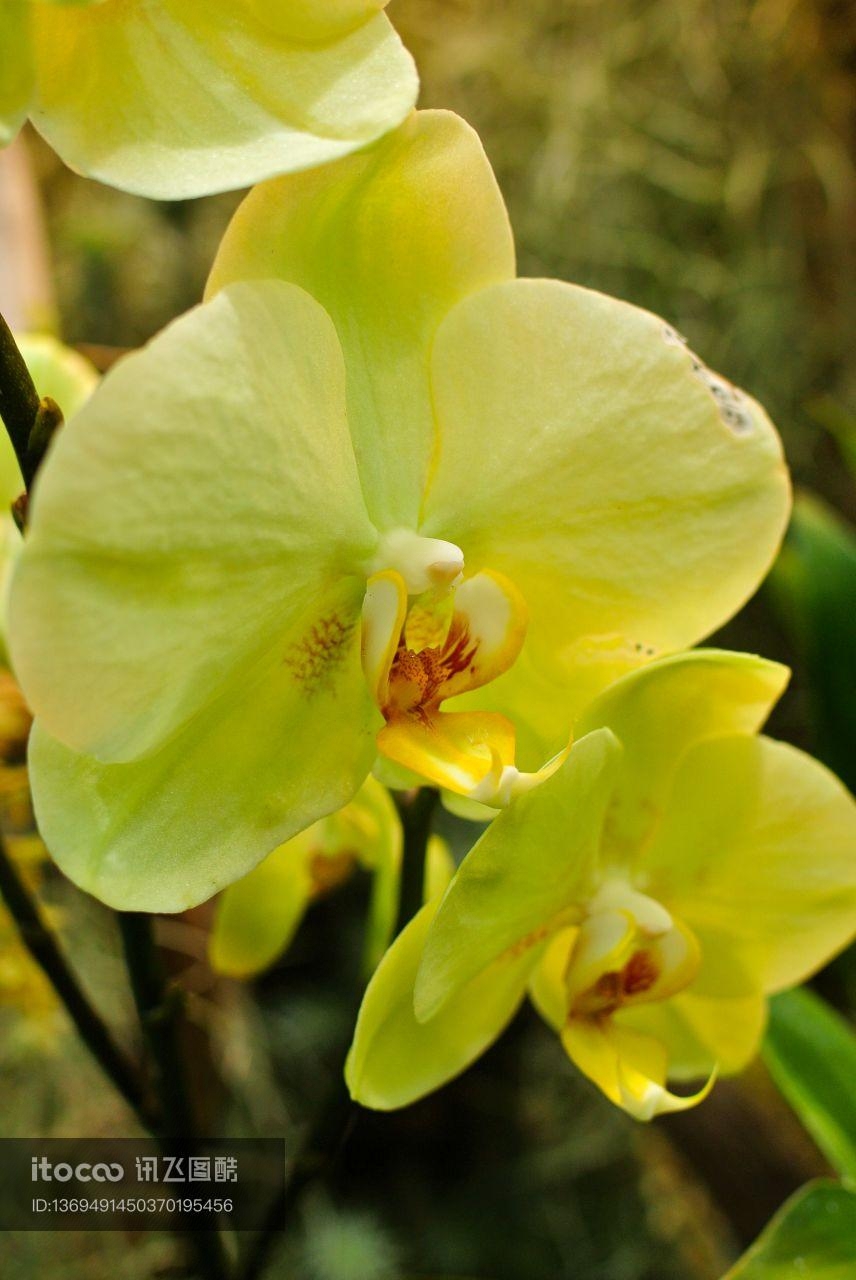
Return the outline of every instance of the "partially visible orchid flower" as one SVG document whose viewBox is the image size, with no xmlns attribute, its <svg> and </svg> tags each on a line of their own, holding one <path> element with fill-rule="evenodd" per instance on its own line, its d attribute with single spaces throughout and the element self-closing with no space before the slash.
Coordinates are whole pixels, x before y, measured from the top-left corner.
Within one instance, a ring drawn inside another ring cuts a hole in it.
<svg viewBox="0 0 856 1280">
<path fill-rule="evenodd" d="M 98 373 L 87 359 L 49 334 L 41 333 L 16 334 L 16 341 L 40 397 L 50 397 L 69 415 L 78 412 L 98 383 Z M 11 507 L 24 491 L 24 483 L 16 454 L 5 430 L 0 430 L 0 664 L 9 665 L 7 607 L 12 574 L 21 548 L 21 536 L 11 513 Z"/>
<path fill-rule="evenodd" d="M 502 200 L 476 135 L 453 114 L 424 112 L 359 156 L 262 186 L 248 198 L 227 235 L 212 276 L 210 299 L 111 370 L 86 406 L 62 430 L 36 483 L 27 540 L 11 593 L 15 667 L 38 718 L 31 742 L 32 777 L 41 829 L 59 865 L 79 884 L 116 907 L 176 911 L 204 899 L 247 872 L 280 844 L 351 800 L 374 765 L 498 806 L 558 766 L 580 709 L 618 673 L 694 642 L 727 618 L 754 590 L 778 548 L 790 503 L 778 436 L 758 404 L 704 368 L 660 319 L 627 304 L 561 282 L 515 279 L 512 241 Z"/>
<path fill-rule="evenodd" d="M 357 866 L 369 871 L 374 878 L 366 932 L 365 961 L 368 972 L 374 969 L 389 945 L 395 926 L 398 906 L 402 837 L 400 821 L 388 793 L 373 778 L 368 778 L 354 800 L 340 811 L 316 823 L 275 850 L 249 874 L 225 890 L 219 902 L 209 942 L 209 956 L 213 969 L 232 977 L 247 978 L 266 970 L 287 949 L 311 903 L 348 880 Z"/>
<path fill-rule="evenodd" d="M 10 577 L 21 546 L 21 538 L 9 508 L 22 492 L 23 481 L 14 451 L 6 433 L 0 430 L 0 818 L 6 850 L 26 884 L 36 887 L 49 854 L 34 830 L 26 763 L 27 740 L 32 718 L 21 691 L 8 667 L 6 612 Z M 52 988 L 22 942 L 17 926 L 0 901 L 0 1008 L 12 1007 L 25 1019 L 12 1025 L 12 1034 L 39 1034 L 46 1049 L 54 1043 L 51 1016 L 58 1005 Z M 83 404 L 97 382 L 97 373 L 88 361 L 47 334 L 17 335 L 17 343 L 40 395 L 52 397 L 73 412 Z"/>
<path fill-rule="evenodd" d="M 4 0 L 0 7 L 0 145 L 11 140 L 27 115 L 70 168 L 111 185 L 154 198 L 178 199 L 246 186 L 272 175 L 322 164 L 357 150 L 399 124 L 414 106 L 418 85 L 414 64 L 384 14 L 385 0 L 132 0 Z"/>
<path fill-rule="evenodd" d="M 468 854 L 444 896 L 425 906 L 389 949 L 365 995 L 346 1072 L 352 1095 L 367 1106 L 384 1109 L 402 1106 L 437 1088 L 469 1065 L 503 1030 L 528 990 L 538 1010 L 559 1036 L 571 1061 L 615 1104 L 640 1120 L 692 1106 L 706 1096 L 716 1072 L 739 1072 L 758 1050 L 765 1025 L 766 997 L 805 980 L 856 934 L 856 805 L 841 783 L 818 762 L 789 746 L 755 735 L 786 682 L 786 669 L 746 655 L 700 650 L 653 664 L 620 680 L 591 705 L 579 728 L 581 736 L 556 774 L 500 814 Z M 675 1093 L 668 1082 L 701 1080 L 700 1091 Z"/>
</svg>

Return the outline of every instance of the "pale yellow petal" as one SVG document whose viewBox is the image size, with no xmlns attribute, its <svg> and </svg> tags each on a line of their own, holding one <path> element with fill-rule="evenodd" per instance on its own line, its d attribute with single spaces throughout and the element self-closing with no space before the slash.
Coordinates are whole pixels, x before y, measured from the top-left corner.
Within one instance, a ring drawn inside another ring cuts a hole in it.
<svg viewBox="0 0 856 1280">
<path fill-rule="evenodd" d="M 779 439 L 761 407 L 703 368 L 659 318 L 615 299 L 556 281 L 522 280 L 490 286 L 460 303 L 447 317 L 436 336 L 432 376 L 440 442 L 420 530 L 427 536 L 452 538 L 464 553 L 469 573 L 488 566 L 508 576 L 524 595 L 531 615 L 527 643 L 532 668 L 560 681 L 581 646 L 619 646 L 640 664 L 651 656 L 687 647 L 724 622 L 754 592 L 773 560 L 786 525 L 790 492 Z M 569 712 L 581 710 L 562 698 L 536 701 L 542 731 L 554 751 L 567 736 Z M 508 689 L 527 678 L 527 664 L 519 664 L 504 678 Z M 565 676 L 573 694 L 573 672 Z"/>
<path fill-rule="evenodd" d="M 802 981 L 856 936 L 856 803 L 840 782 L 823 766 L 795 748 L 766 738 L 732 737 L 702 743 L 688 754 L 677 775 L 662 827 L 638 867 L 645 872 L 651 894 L 668 904 L 699 936 L 702 946 L 737 952 L 750 969 L 759 988 L 769 993 Z"/>
<path fill-rule="evenodd" d="M 314 43 L 277 25 L 278 10 L 292 8 L 281 0 L 271 0 L 266 10 L 228 0 L 118 0 L 81 7 L 35 5 L 37 86 L 32 120 L 67 164 L 83 174 L 150 197 L 178 199 L 245 186 L 280 173 L 325 164 L 364 146 L 401 122 L 414 105 L 418 84 L 414 64 L 385 16 L 365 6 L 364 22 L 334 24 Z"/>
<path fill-rule="evenodd" d="M 437 1016 L 424 1024 L 417 1021 L 413 1011 L 414 983 L 426 935 L 438 906 L 436 900 L 423 907 L 397 939 L 379 966 L 364 996 L 346 1069 L 346 1079 L 352 1097 L 364 1106 L 385 1111 L 406 1105 L 438 1088 L 465 1069 L 493 1042 L 512 1018 L 525 993 L 527 973 L 537 958 L 537 953 L 499 961 L 461 989 Z"/>
<path fill-rule="evenodd" d="M 30 745 L 30 774 L 38 826 L 55 861 L 76 884 L 117 909 L 174 912 L 197 904 L 251 871 L 266 855 L 317 820 L 349 803 L 368 773 L 375 754 L 376 715 L 361 675 L 357 636 L 354 630 L 333 667 L 307 685 L 289 665 L 275 659 L 248 683 L 237 683 L 156 751 L 130 763 L 104 764 L 60 745 L 36 723 Z"/>
<path fill-rule="evenodd" d="M 575 729 L 580 735 L 605 725 L 615 733 L 624 748 L 621 776 L 609 814 L 605 844 L 610 855 L 631 865 L 660 819 L 670 797 L 676 769 L 688 750 L 702 740 L 739 733 L 752 734 L 760 729 L 788 681 L 788 668 L 755 656 L 726 651 L 700 649 L 655 662 L 617 681 L 585 711 Z"/>
<path fill-rule="evenodd" d="M 431 344 L 440 322 L 457 301 L 485 285 L 514 276 L 514 249 L 504 205 L 477 135 L 457 115 L 421 111 L 372 149 L 328 167 L 261 185 L 243 203 L 226 234 L 211 275 L 209 293 L 236 279 L 275 276 L 299 284 L 321 302 L 334 320 L 344 350 L 348 373 L 349 414 L 369 509 L 381 527 L 416 527 L 435 438 L 428 368 Z"/>
<path fill-rule="evenodd" d="M 242 679 L 275 655 L 308 682 L 328 669 L 356 629 L 357 616 L 316 608 L 321 595 L 346 580 L 363 590 L 359 565 L 377 541 L 363 504 L 345 416 L 344 371 L 334 329 L 318 304 L 293 286 L 270 282 L 236 286 L 175 322 L 146 348 L 120 361 L 57 437 L 36 483 L 30 510 L 30 530 L 12 587 L 10 632 L 15 671 L 44 728 L 62 742 L 105 760 L 131 759 L 155 748 L 219 695 L 234 677 Z"/>
</svg>

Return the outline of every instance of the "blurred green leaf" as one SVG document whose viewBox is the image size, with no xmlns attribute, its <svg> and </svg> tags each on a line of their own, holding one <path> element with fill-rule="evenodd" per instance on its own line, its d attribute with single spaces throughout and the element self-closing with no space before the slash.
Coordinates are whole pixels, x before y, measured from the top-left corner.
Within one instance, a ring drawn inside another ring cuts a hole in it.
<svg viewBox="0 0 856 1280">
<path fill-rule="evenodd" d="M 856 415 L 843 405 L 827 394 L 818 397 L 809 407 L 811 417 L 835 437 L 845 462 L 856 478 Z"/>
<path fill-rule="evenodd" d="M 799 495 L 785 547 L 770 580 L 770 588 L 783 622 L 802 651 L 810 689 L 817 753 L 852 789 L 856 789 L 856 699 L 852 696 L 856 683 L 856 533 L 829 508 L 814 497 Z"/>
<path fill-rule="evenodd" d="M 816 1181 L 799 1190 L 773 1218 L 757 1241 L 723 1280 L 853 1280 L 856 1263 L 856 1195 L 832 1182 Z"/>
<path fill-rule="evenodd" d="M 764 1060 L 777 1085 L 829 1161 L 845 1179 L 856 1184 L 856 1035 L 850 1025 L 823 1000 L 806 988 L 781 994 L 771 1002 L 770 1020 L 763 1051 Z M 856 1275 L 856 1251 L 854 1247 L 852 1274 Z"/>
</svg>

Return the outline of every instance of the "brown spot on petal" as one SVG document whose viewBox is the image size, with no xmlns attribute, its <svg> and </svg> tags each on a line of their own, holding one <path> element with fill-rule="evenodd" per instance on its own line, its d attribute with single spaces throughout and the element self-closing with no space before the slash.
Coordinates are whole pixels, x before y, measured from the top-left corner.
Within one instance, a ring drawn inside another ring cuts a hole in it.
<svg viewBox="0 0 856 1280">
<path fill-rule="evenodd" d="M 326 684 L 331 674 L 342 662 L 355 628 L 355 621 L 343 619 L 338 613 L 331 613 L 312 624 L 300 640 L 289 646 L 283 658 L 284 665 L 288 668 L 307 694 L 313 694 Z"/>
</svg>

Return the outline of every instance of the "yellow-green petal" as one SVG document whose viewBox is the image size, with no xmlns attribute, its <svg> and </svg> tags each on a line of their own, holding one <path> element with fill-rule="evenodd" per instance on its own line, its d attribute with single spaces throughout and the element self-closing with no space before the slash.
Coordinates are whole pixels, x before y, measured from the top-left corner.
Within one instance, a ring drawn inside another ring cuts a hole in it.
<svg viewBox="0 0 856 1280">
<path fill-rule="evenodd" d="M 215 969 L 236 977 L 248 977 L 269 967 L 289 945 L 312 898 L 336 886 L 359 862 L 375 874 L 366 931 L 366 964 L 370 973 L 388 946 L 396 921 L 402 840 L 400 821 L 387 791 L 369 776 L 356 796 L 346 807 L 324 818 L 273 851 L 257 868 L 225 890 L 219 901 L 209 941 L 209 958 Z"/>
<path fill-rule="evenodd" d="M 743 996 L 705 996 L 691 989 L 664 1002 L 646 1004 L 621 1010 L 615 1016 L 616 1023 L 652 1037 L 662 1043 L 667 1052 L 667 1078 L 677 1081 L 705 1080 L 716 1070 L 722 1075 L 742 1071 L 759 1051 L 766 1023 L 766 1001 L 760 992 Z"/>
<path fill-rule="evenodd" d="M 789 486 L 778 437 L 760 405 L 705 369 L 657 316 L 598 293 L 555 281 L 521 280 L 489 287 L 461 302 L 439 328 L 432 358 L 439 445 L 421 533 L 452 539 L 462 548 L 469 572 L 488 566 L 507 575 L 523 593 L 530 611 L 529 666 L 570 682 L 567 699 L 538 698 L 537 710 L 552 751 L 563 745 L 571 706 L 578 648 L 623 652 L 630 663 L 691 645 L 727 619 L 751 595 L 770 566 L 783 534 L 789 507 Z M 503 679 L 509 690 L 528 673 L 523 661 Z M 598 666 L 586 663 L 586 698 Z"/>
<path fill-rule="evenodd" d="M 375 752 L 376 715 L 362 679 L 358 634 L 353 630 L 335 665 L 311 691 L 294 678 L 291 668 L 275 658 L 249 685 L 237 685 L 155 752 L 131 763 L 106 765 L 72 751 L 50 738 L 37 720 L 31 739 L 29 765 L 36 815 L 43 838 L 57 864 L 78 885 L 117 909 L 175 912 L 197 904 L 246 874 L 281 843 L 350 801 L 370 769 Z M 358 608 L 357 589 L 345 587 L 324 601 L 333 609 Z"/>
<path fill-rule="evenodd" d="M 505 952 L 528 952 L 558 929 L 580 918 L 580 907 L 592 891 L 604 816 L 615 782 L 621 748 L 608 729 L 600 729 L 575 744 L 563 766 L 554 775 L 503 810 L 465 858 L 446 893 L 429 936 L 416 985 L 415 1009 L 419 1019 L 429 1019 L 459 990 Z"/>
<path fill-rule="evenodd" d="M 34 86 L 30 26 L 30 0 L 3 0 L 0 10 L 0 100 L 0 146 L 4 146 L 14 138 L 28 113 Z"/>
<path fill-rule="evenodd" d="M 95 389 L 99 379 L 99 374 L 89 360 L 51 335 L 39 333 L 16 334 L 17 343 L 26 363 L 39 395 L 51 397 L 60 407 L 66 420 L 76 414 Z"/>
<path fill-rule="evenodd" d="M 288 946 L 302 919 L 312 895 L 313 885 L 309 862 L 314 828 L 309 828 L 270 853 L 254 870 L 226 889 L 219 901 L 209 941 L 209 961 L 214 969 L 229 976 L 244 978 L 254 975 L 269 967 Z"/>
<path fill-rule="evenodd" d="M 373 878 L 364 950 L 366 967 L 369 972 L 373 971 L 389 945 L 394 932 L 398 913 L 403 836 L 399 817 L 388 791 L 372 777 L 368 777 L 358 795 L 345 812 L 348 828 L 346 838 L 361 864 L 372 873 Z"/>
<path fill-rule="evenodd" d="M 476 289 L 514 275 L 514 249 L 506 211 L 477 134 L 450 112 L 420 112 L 370 150 L 314 172 L 286 177 L 257 188 L 242 205 L 225 236 L 209 282 L 209 293 L 234 280 L 275 275 L 301 285 L 324 305 L 336 324 L 347 363 L 349 414 L 369 509 L 380 526 L 416 525 L 435 438 L 428 366 L 431 344 L 439 323 L 454 304 Z"/>
<path fill-rule="evenodd" d="M 346 578 L 363 581 L 358 566 L 377 541 L 362 501 L 345 413 L 343 364 L 332 324 L 317 303 L 295 287 L 268 282 L 237 286 L 175 322 L 145 349 L 118 363 L 56 439 L 36 484 L 30 511 L 30 530 L 12 586 L 10 631 L 15 671 L 45 730 L 69 746 L 103 760 L 127 760 L 156 748 L 192 717 L 271 658 L 280 663 L 308 693 L 334 670 L 357 622 L 353 614 L 323 605 L 323 594 Z"/>
<path fill-rule="evenodd" d="M 270 0 L 242 0 L 245 5 L 269 27 L 300 42 L 313 43 L 343 35 L 386 7 L 388 0 L 322 0 L 287 0 L 272 4 Z"/>
<path fill-rule="evenodd" d="M 447 842 L 440 835 L 430 835 L 427 845 L 423 881 L 423 899 L 426 903 L 440 898 L 447 888 L 455 872 L 455 862 Z"/>
<path fill-rule="evenodd" d="M 538 957 L 538 950 L 499 960 L 470 982 L 462 986 L 438 1014 L 425 1024 L 416 1021 L 413 1004 L 414 984 L 425 940 L 437 908 L 436 900 L 422 908 L 397 939 L 379 965 L 364 997 L 346 1067 L 346 1082 L 354 1100 L 372 1109 L 387 1110 L 405 1106 L 438 1088 L 468 1067 L 498 1036 L 515 1014 L 524 994 L 528 973 Z"/>
<path fill-rule="evenodd" d="M 606 725 L 614 732 L 624 747 L 621 776 L 609 814 L 607 833 L 609 854 L 631 864 L 652 828 L 658 823 L 669 798 L 676 768 L 688 749 L 707 738 L 758 732 L 787 683 L 789 672 L 785 666 L 751 655 L 725 651 L 699 649 L 657 661 L 618 680 L 584 712 L 574 731 L 581 735 Z"/>
<path fill-rule="evenodd" d="M 16 335 L 16 341 L 40 396 L 49 396 L 59 404 L 66 418 L 72 416 L 85 402 L 97 383 L 99 375 L 89 361 L 51 336 L 42 334 Z M 24 489 L 24 483 L 16 456 L 7 433 L 0 430 L 0 509 L 8 514 L 0 515 L 0 659 L 8 665 L 8 599 L 14 567 L 22 545 L 21 536 L 8 510 Z"/>
<path fill-rule="evenodd" d="M 765 738 L 735 737 L 704 742 L 692 750 L 679 768 L 664 821 L 638 868 L 647 874 L 647 891 L 662 901 L 697 933 L 704 952 L 714 946 L 741 955 L 761 990 L 770 993 L 802 981 L 856 936 L 856 803 L 844 787 L 824 766 L 795 748 Z"/>
<path fill-rule="evenodd" d="M 15 334 L 15 340 L 20 350 L 39 395 L 53 398 L 61 408 L 66 419 L 72 416 L 88 398 L 98 381 L 98 374 L 89 361 L 51 336 L 44 334 Z M 0 506 L 6 508 L 22 493 L 24 486 L 19 465 L 7 433 L 3 430 L 0 434 Z"/>
<path fill-rule="evenodd" d="M 419 85 L 413 63 L 384 14 L 367 11 L 366 20 L 313 43 L 277 28 L 278 15 L 292 10 L 289 0 L 272 0 L 266 11 L 230 0 L 136 0 L 83 6 L 35 6 L 36 92 L 31 119 L 68 165 L 89 177 L 150 197 L 178 199 L 246 186 L 280 173 L 323 164 L 362 147 L 396 126 L 411 111 Z"/>
<path fill-rule="evenodd" d="M 666 1088 L 667 1054 L 665 1046 L 651 1036 L 617 1024 L 614 1020 L 580 1019 L 574 1018 L 569 1020 L 561 1035 L 562 1043 L 572 1061 L 615 1104 L 639 1121 L 649 1121 L 658 1115 L 683 1111 L 695 1106 L 707 1096 L 714 1082 L 713 1074 L 697 1093 L 689 1096 L 676 1095 Z"/>
</svg>

